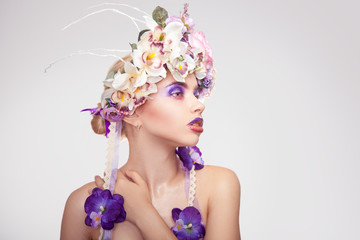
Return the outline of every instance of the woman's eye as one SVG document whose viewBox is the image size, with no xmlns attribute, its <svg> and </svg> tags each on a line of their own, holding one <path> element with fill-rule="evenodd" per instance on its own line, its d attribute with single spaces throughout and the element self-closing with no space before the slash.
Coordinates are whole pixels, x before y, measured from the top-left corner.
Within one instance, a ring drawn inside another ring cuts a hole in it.
<svg viewBox="0 0 360 240">
<path fill-rule="evenodd" d="M 183 96 L 183 93 L 179 91 L 175 91 L 177 92 L 173 92 L 172 91 L 171 96 L 178 98 Z"/>
</svg>

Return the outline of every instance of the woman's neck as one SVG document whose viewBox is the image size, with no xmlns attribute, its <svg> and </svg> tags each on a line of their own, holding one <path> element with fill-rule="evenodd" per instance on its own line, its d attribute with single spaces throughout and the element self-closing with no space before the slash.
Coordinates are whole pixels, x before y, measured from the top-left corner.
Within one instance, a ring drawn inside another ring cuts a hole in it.
<svg viewBox="0 0 360 240">
<path fill-rule="evenodd" d="M 164 188 L 170 187 L 177 182 L 182 171 L 179 166 L 179 161 L 175 153 L 175 147 L 169 145 L 165 139 L 153 137 L 139 136 L 129 140 L 129 158 L 127 162 L 120 170 L 124 172 L 128 169 L 137 171 L 147 184 L 152 195 L 156 197 Z"/>
</svg>

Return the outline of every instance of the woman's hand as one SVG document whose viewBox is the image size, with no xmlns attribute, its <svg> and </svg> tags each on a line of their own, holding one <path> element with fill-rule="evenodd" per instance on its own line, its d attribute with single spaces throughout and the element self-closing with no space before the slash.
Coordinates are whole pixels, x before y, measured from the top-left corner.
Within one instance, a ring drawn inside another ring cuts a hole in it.
<svg viewBox="0 0 360 240">
<path fill-rule="evenodd" d="M 126 219 L 132 223 L 136 224 L 135 220 L 143 217 L 144 210 L 151 207 L 153 208 L 149 191 L 148 187 L 146 183 L 140 175 L 135 171 L 130 170 L 126 170 L 125 175 L 118 169 L 116 184 L 115 185 L 114 193 L 121 194 L 124 198 L 124 207 L 127 214 Z"/>
<path fill-rule="evenodd" d="M 152 207 L 151 199 L 147 184 L 139 174 L 135 171 L 130 170 L 126 170 L 125 175 L 118 169 L 117 176 L 114 191 L 115 194 L 121 194 L 124 198 L 124 207 L 127 214 L 126 219 L 134 223 L 135 225 L 135 220 L 140 217 L 141 219 L 144 208 Z M 97 187 L 103 189 L 104 181 L 98 174 L 95 178 L 95 183 Z M 92 189 L 88 189 L 89 195 L 92 193 Z"/>
<path fill-rule="evenodd" d="M 114 191 L 115 194 L 121 194 L 124 198 L 124 208 L 127 213 L 126 220 L 131 222 L 137 226 L 145 239 L 176 240 L 175 236 L 154 207 L 153 207 L 148 187 L 146 183 L 143 179 L 136 171 L 128 170 L 123 174 L 119 169 L 117 173 L 117 178 Z M 95 176 L 96 187 L 103 188 L 104 181 L 100 176 Z M 154 231 L 155 228 L 158 231 Z"/>
</svg>

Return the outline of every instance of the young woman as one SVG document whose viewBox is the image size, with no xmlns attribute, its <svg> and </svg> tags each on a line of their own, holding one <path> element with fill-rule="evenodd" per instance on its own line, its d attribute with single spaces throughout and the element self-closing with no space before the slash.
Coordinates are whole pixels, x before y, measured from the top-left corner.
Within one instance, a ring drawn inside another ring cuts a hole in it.
<svg viewBox="0 0 360 240">
<path fill-rule="evenodd" d="M 203 164 L 200 151 L 195 147 L 203 130 L 202 125 L 202 113 L 205 108 L 200 98 L 209 93 L 213 85 L 212 55 L 208 47 L 196 48 L 196 37 L 186 6 L 179 20 L 174 17 L 166 18 L 165 22 L 158 22 L 160 27 L 148 25 L 150 30 L 144 33 L 131 56 L 124 58 L 112 67 L 107 78 L 101 106 L 91 110 L 94 116 L 92 125 L 95 132 L 108 134 L 108 122 L 121 122 L 121 134 L 127 138 L 129 143 L 129 156 L 127 162 L 117 170 L 116 180 L 113 184 L 113 198 L 119 200 L 117 203 L 108 203 L 111 193 L 101 189 L 104 183 L 100 177 L 76 190 L 69 197 L 65 207 L 61 231 L 61 239 L 98 239 L 102 237 L 110 239 L 167 239 L 224 239 L 235 240 L 240 239 L 239 221 L 240 185 L 236 174 L 229 169 Z M 116 204 L 118 213 L 111 223 L 107 222 L 108 216 Z M 88 189 L 95 189 L 90 197 Z M 160 71 L 155 65 L 160 66 Z M 182 51 L 184 45 L 186 49 Z M 105 229 L 103 233 L 101 227 Z"/>
</svg>

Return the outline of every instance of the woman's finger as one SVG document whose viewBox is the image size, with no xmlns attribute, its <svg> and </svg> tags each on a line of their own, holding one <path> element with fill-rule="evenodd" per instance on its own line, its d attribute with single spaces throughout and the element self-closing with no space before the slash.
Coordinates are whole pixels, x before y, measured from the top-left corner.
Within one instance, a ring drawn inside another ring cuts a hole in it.
<svg viewBox="0 0 360 240">
<path fill-rule="evenodd" d="M 95 178 L 95 183 L 97 187 L 103 189 L 103 186 L 105 182 L 104 181 L 100 176 L 96 175 Z"/>
<path fill-rule="evenodd" d="M 142 177 L 135 171 L 131 170 L 127 169 L 129 170 L 125 170 L 127 171 L 125 172 L 128 177 L 131 178 L 132 181 L 139 185 L 141 185 L 146 184 Z"/>
<path fill-rule="evenodd" d="M 117 172 L 117 179 L 126 179 L 126 177 L 120 170 L 120 168 Z"/>
</svg>

